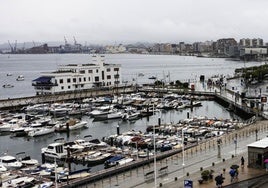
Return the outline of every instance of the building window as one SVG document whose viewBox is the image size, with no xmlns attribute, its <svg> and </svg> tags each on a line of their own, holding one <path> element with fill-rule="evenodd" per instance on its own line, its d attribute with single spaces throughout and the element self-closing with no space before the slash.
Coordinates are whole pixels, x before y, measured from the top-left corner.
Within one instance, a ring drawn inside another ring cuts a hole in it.
<svg viewBox="0 0 268 188">
<path fill-rule="evenodd" d="M 61 90 L 64 90 L 64 86 L 61 86 Z"/>
<path fill-rule="evenodd" d="M 79 82 L 81 82 L 81 78 L 79 78 Z"/>
<path fill-rule="evenodd" d="M 98 82 L 99 81 L 99 77 L 97 75 L 95 78 L 95 82 Z"/>
<path fill-rule="evenodd" d="M 104 80 L 105 74 L 104 76 L 104 71 L 102 71 L 102 80 Z"/>
<path fill-rule="evenodd" d="M 107 79 L 111 79 L 111 75 L 107 75 Z"/>
<path fill-rule="evenodd" d="M 82 88 L 85 86 L 82 84 L 81 87 Z"/>
<path fill-rule="evenodd" d="M 80 70 L 81 75 L 82 74 L 85 74 L 85 70 Z"/>
<path fill-rule="evenodd" d="M 86 82 L 86 77 L 82 78 L 84 79 L 84 82 Z"/>
<path fill-rule="evenodd" d="M 76 90 L 78 87 L 78 85 L 75 85 Z"/>
<path fill-rule="evenodd" d="M 112 70 L 109 68 L 107 68 L 107 72 L 110 72 Z"/>
<path fill-rule="evenodd" d="M 76 78 L 73 78 L 73 82 L 76 83 Z"/>
<path fill-rule="evenodd" d="M 92 73 L 93 71 L 92 70 L 88 70 L 88 73 Z"/>
<path fill-rule="evenodd" d="M 96 73 L 100 72 L 98 71 L 100 70 L 96 69 Z"/>
<path fill-rule="evenodd" d="M 88 79 L 89 82 L 91 80 L 89 76 Z"/>
<path fill-rule="evenodd" d="M 119 71 L 119 68 L 114 68 L 114 71 Z"/>
<path fill-rule="evenodd" d="M 71 86 L 68 86 L 68 89 L 71 89 Z"/>
<path fill-rule="evenodd" d="M 71 79 L 69 78 L 67 78 L 67 83 L 70 83 L 71 81 Z"/>
<path fill-rule="evenodd" d="M 63 79 L 61 79 L 58 81 L 62 84 L 63 83 Z"/>
</svg>

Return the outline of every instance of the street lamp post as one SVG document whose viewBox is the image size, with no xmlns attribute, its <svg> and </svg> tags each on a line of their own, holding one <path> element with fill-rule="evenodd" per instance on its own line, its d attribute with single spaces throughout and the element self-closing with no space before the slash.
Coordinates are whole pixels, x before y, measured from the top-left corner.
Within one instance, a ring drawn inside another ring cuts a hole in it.
<svg viewBox="0 0 268 188">
<path fill-rule="evenodd" d="M 235 134 L 234 145 L 235 143 L 235 157 L 237 154 L 237 134 Z"/>
<path fill-rule="evenodd" d="M 182 165 L 184 169 L 184 164 L 185 166 L 184 161 L 184 132 L 182 128 Z"/>
<path fill-rule="evenodd" d="M 256 141 L 258 141 L 258 129 L 255 130 L 256 137 Z"/>
<path fill-rule="evenodd" d="M 222 140 L 220 138 L 217 140 L 218 152 L 218 158 L 221 158 L 221 146 Z"/>
</svg>

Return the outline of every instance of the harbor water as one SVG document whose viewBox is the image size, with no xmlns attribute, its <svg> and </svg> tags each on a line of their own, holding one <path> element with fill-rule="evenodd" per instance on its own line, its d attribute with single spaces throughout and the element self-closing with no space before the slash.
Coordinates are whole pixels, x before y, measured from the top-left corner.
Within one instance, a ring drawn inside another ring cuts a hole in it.
<svg viewBox="0 0 268 188">
<path fill-rule="evenodd" d="M 122 68 L 122 81 L 136 84 L 152 83 L 154 80 L 147 79 L 154 75 L 158 80 L 162 80 L 167 83 L 178 80 L 185 82 L 195 80 L 199 80 L 200 75 L 205 75 L 205 79 L 214 75 L 233 75 L 236 68 L 247 67 L 254 65 L 260 65 L 260 62 L 249 62 L 245 63 L 241 61 L 233 61 L 217 58 L 199 58 L 192 56 L 159 55 L 148 55 L 126 54 L 106 54 L 105 59 L 106 63 L 121 64 Z M 91 55 L 87 54 L 43 54 L 35 55 L 31 54 L 27 55 L 23 54 L 0 54 L 0 99 L 15 98 L 36 95 L 31 81 L 39 77 L 41 72 L 48 72 L 55 71 L 59 65 L 74 64 L 82 64 L 91 63 Z M 16 81 L 16 79 L 19 75 L 23 75 L 25 79 L 24 81 Z M 3 88 L 3 84 L 10 84 L 15 86 L 12 88 Z M 7 74 L 11 74 L 11 76 L 7 76 Z"/>
<path fill-rule="evenodd" d="M 148 118 L 146 117 L 131 122 L 127 121 L 112 120 L 95 122 L 87 116 L 83 116 L 82 119 L 88 122 L 89 128 L 81 130 L 72 131 L 68 138 L 66 133 L 55 133 L 48 135 L 35 138 L 23 137 L 12 137 L 8 134 L 4 135 L 0 135 L 0 153 L 8 153 L 12 155 L 23 151 L 30 155 L 41 162 L 41 148 L 46 146 L 51 143 L 57 138 L 62 137 L 66 140 L 73 140 L 78 138 L 82 138 L 86 135 L 92 135 L 92 138 L 102 139 L 102 138 L 116 133 L 118 124 L 120 128 L 120 132 L 124 132 L 130 130 L 145 131 L 148 125 L 156 125 L 158 122 L 158 118 L 161 118 L 161 124 L 168 123 L 176 123 L 183 119 L 187 118 L 187 112 L 191 117 L 198 116 L 206 116 L 210 118 L 227 119 L 240 119 L 236 115 L 228 111 L 214 101 L 202 101 L 202 106 L 191 109 L 162 111 Z M 198 80 L 200 75 L 207 77 L 220 74 L 227 75 L 233 75 L 235 68 L 239 68 L 245 66 L 250 66 L 257 62 L 252 62 L 245 65 L 243 62 L 231 61 L 223 59 L 216 59 L 162 55 L 147 55 L 117 54 L 115 55 L 106 55 L 106 63 L 116 63 L 122 65 L 122 80 L 131 83 L 143 84 L 153 81 L 148 79 L 151 76 L 156 76 L 158 80 L 163 80 L 167 82 L 177 80 L 185 81 L 194 80 Z M 47 55 L 0 55 L 0 78 L 1 85 L 6 84 L 14 84 L 13 88 L 0 88 L 0 97 L 1 99 L 31 96 L 35 94 L 33 87 L 31 85 L 31 81 L 39 76 L 41 72 L 48 72 L 56 70 L 58 65 L 74 63 L 90 63 L 91 57 L 87 54 L 51 54 Z M 17 75 L 24 75 L 25 81 L 16 81 Z M 93 170 L 97 170 L 102 166 L 98 166 Z M 6 76 L 9 72 L 13 76 Z M 140 72 L 144 76 L 139 76 Z"/>
</svg>

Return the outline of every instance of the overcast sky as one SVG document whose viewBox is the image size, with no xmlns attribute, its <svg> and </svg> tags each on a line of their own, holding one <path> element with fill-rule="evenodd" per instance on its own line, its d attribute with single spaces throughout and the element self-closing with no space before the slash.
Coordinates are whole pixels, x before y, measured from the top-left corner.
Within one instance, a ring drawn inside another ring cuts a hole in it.
<svg viewBox="0 0 268 188">
<path fill-rule="evenodd" d="M 220 38 L 233 37 L 237 40 L 244 38 L 263 38 L 266 43 L 268 40 L 268 0 L 0 0 L 0 43 L 6 43 L 9 39 L 12 43 L 16 40 L 21 43 L 29 41 L 43 42 L 54 41 L 64 41 L 64 35 L 71 44 L 74 36 L 79 43 L 104 43 L 108 42 L 113 43 L 140 42 L 175 42 L 184 41 L 188 42 L 212 40 L 216 40 Z"/>
</svg>

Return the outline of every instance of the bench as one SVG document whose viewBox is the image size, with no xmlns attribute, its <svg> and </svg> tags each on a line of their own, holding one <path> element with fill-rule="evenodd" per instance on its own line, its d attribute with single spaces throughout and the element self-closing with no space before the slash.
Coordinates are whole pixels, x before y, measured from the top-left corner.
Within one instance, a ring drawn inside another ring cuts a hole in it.
<svg viewBox="0 0 268 188">
<path fill-rule="evenodd" d="M 146 173 L 145 172 L 144 176 L 146 180 L 153 179 L 154 175 L 154 171 L 150 171 Z"/>
<path fill-rule="evenodd" d="M 168 166 L 163 166 L 165 167 L 161 167 L 158 171 L 160 176 L 168 173 Z"/>
</svg>

